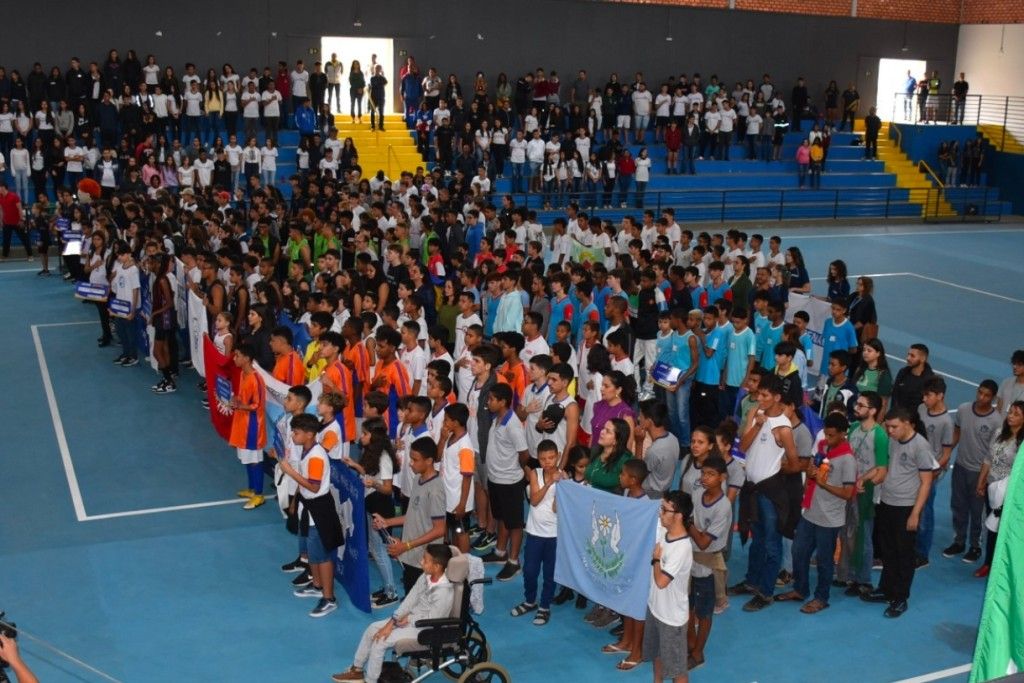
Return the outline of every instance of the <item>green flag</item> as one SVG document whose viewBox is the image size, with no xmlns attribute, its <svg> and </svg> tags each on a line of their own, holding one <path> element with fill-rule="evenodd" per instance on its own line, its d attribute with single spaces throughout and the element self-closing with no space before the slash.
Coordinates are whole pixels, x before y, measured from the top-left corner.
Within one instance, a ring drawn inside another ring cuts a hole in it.
<svg viewBox="0 0 1024 683">
<path fill-rule="evenodd" d="M 1024 670 L 1024 465 L 1019 465 L 1024 457 L 1024 446 L 1018 452 L 1002 508 L 995 554 L 991 568 L 978 634 L 970 683 L 992 680 Z"/>
</svg>

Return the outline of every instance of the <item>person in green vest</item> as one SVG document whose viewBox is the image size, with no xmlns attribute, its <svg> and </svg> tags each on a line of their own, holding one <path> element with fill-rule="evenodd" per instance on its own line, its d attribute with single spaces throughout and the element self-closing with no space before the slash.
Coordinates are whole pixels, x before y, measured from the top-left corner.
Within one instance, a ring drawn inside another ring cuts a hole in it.
<svg viewBox="0 0 1024 683">
<path fill-rule="evenodd" d="M 313 262 L 318 262 L 321 257 L 325 255 L 328 250 L 332 249 L 340 251 L 340 242 L 334 231 L 333 225 L 323 220 L 318 227 L 314 235 L 313 244 Z"/>
<path fill-rule="evenodd" d="M 290 263 L 297 261 L 301 261 L 304 273 L 310 270 L 311 264 L 311 253 L 308 241 L 304 233 L 302 223 L 294 222 L 289 225 L 289 237 L 286 243 L 285 248 Z"/>
</svg>

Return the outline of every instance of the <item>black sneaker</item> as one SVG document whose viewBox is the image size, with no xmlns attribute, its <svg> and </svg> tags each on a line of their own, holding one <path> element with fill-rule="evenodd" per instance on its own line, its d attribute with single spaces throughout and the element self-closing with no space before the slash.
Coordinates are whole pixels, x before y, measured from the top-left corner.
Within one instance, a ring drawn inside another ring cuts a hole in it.
<svg viewBox="0 0 1024 683">
<path fill-rule="evenodd" d="M 480 558 L 483 563 L 488 564 L 503 564 L 507 563 L 507 558 L 505 554 L 499 555 L 496 551 L 491 551 Z"/>
<path fill-rule="evenodd" d="M 382 588 L 372 593 L 371 594 L 371 601 L 378 599 L 386 594 L 386 589 Z"/>
<path fill-rule="evenodd" d="M 888 618 L 897 618 L 907 611 L 908 608 L 908 604 L 906 600 L 902 600 L 898 601 L 893 601 L 889 603 L 889 607 L 884 611 L 884 616 Z"/>
<path fill-rule="evenodd" d="M 301 557 L 297 557 L 292 561 L 281 566 L 281 571 L 285 573 L 292 573 L 303 572 L 308 566 L 307 562 L 303 561 Z"/>
<path fill-rule="evenodd" d="M 510 561 L 507 561 L 502 569 L 498 573 L 496 578 L 500 581 L 508 581 L 514 578 L 521 571 L 521 567 L 519 563 L 514 563 Z"/>
<path fill-rule="evenodd" d="M 943 558 L 952 558 L 964 552 L 966 548 L 963 543 L 954 542 L 942 551 Z"/>
<path fill-rule="evenodd" d="M 980 547 L 971 547 L 964 555 L 962 559 L 963 562 L 972 564 L 977 562 L 981 557 L 981 551 Z"/>
<path fill-rule="evenodd" d="M 176 387 L 175 383 L 171 382 L 166 382 L 159 388 L 154 390 L 156 394 L 167 394 L 176 392 Z"/>
<path fill-rule="evenodd" d="M 930 562 L 927 557 L 920 556 L 915 559 L 915 570 L 925 568 L 929 566 Z"/>
<path fill-rule="evenodd" d="M 399 602 L 397 595 L 387 595 L 386 593 L 371 601 L 372 609 L 383 609 L 396 604 Z"/>
<path fill-rule="evenodd" d="M 312 576 L 307 566 L 298 576 L 296 576 L 291 582 L 294 587 L 304 587 L 312 584 Z"/>
<path fill-rule="evenodd" d="M 486 551 L 494 547 L 498 536 L 495 534 L 483 532 L 477 538 L 472 545 L 473 550 L 480 552 Z"/>
<path fill-rule="evenodd" d="M 123 363 L 128 357 L 128 356 L 122 354 L 111 362 L 115 365 L 119 365 Z"/>
<path fill-rule="evenodd" d="M 123 367 L 131 367 L 139 364 L 139 359 L 136 357 L 129 357 L 125 359 L 119 364 Z"/>
</svg>

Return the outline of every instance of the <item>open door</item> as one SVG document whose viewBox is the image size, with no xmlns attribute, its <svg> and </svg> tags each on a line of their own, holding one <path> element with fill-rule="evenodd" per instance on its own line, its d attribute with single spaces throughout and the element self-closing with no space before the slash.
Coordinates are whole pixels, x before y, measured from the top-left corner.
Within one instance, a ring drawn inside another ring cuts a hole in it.
<svg viewBox="0 0 1024 683">
<path fill-rule="evenodd" d="M 354 61 L 358 61 L 368 87 L 371 74 L 371 65 L 374 60 L 383 67 L 383 75 L 389 80 L 386 92 L 391 101 L 385 101 L 385 108 L 387 113 L 399 112 L 398 103 L 392 95 L 397 89 L 397 72 L 394 67 L 394 55 L 393 38 L 378 38 L 323 36 L 321 40 L 321 60 L 325 65 L 335 54 L 343 66 L 340 100 L 340 108 L 336 108 L 332 100 L 332 108 L 336 113 L 351 114 L 351 101 L 349 85 L 349 76 Z M 368 91 L 363 95 L 362 104 L 363 118 L 368 117 L 367 108 Z"/>
<path fill-rule="evenodd" d="M 926 74 L 927 64 L 924 60 L 904 59 L 884 59 L 879 59 L 876 104 L 878 116 L 884 121 L 911 122 L 915 120 L 916 110 L 913 97 L 907 98 L 906 93 L 908 81 L 908 74 L 918 81 Z"/>
</svg>

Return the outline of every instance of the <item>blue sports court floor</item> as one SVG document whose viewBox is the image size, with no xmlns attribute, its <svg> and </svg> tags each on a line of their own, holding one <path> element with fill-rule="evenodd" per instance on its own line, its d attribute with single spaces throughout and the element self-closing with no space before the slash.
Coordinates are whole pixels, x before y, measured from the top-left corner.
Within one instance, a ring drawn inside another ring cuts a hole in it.
<svg viewBox="0 0 1024 683">
<path fill-rule="evenodd" d="M 75 301 L 60 278 L 36 278 L 37 263 L 0 263 L 0 388 L 0 410 L 5 418 L 0 473 L 0 608 L 23 627 L 120 681 L 322 681 L 349 664 L 355 642 L 370 618 L 347 605 L 323 620 L 309 619 L 310 602 L 294 598 L 279 565 L 295 556 L 295 544 L 272 505 L 247 513 L 232 496 L 245 483 L 241 466 L 209 426 L 191 380 L 175 395 L 155 396 L 148 390 L 156 376 L 141 366 L 127 370 L 111 365 L 115 349 L 96 349 L 95 309 Z M 852 274 L 875 273 L 881 332 L 896 367 L 910 342 L 921 341 L 932 347 L 932 364 L 948 377 L 950 406 L 971 400 L 977 380 L 1007 376 L 1009 352 L 1024 340 L 1024 228 L 1005 223 L 997 226 L 923 226 L 803 228 L 773 226 L 763 230 L 803 249 L 813 276 L 824 275 L 829 259 L 845 258 Z M 908 614 L 895 622 L 882 618 L 882 607 L 835 595 L 830 609 L 815 616 L 802 616 L 792 604 L 778 604 L 758 614 L 743 614 L 737 602 L 714 622 L 705 665 L 692 679 L 740 682 L 967 680 L 961 667 L 970 661 L 984 586 L 960 560 L 943 560 L 938 552 L 949 540 L 948 487 L 941 485 L 932 565 L 918 573 Z M 522 596 L 520 580 L 488 587 L 482 624 L 493 646 L 493 659 L 507 666 L 517 683 L 538 683 L 561 671 L 587 680 L 650 679 L 647 664 L 630 674 L 614 671 L 616 658 L 599 654 L 610 636 L 587 625 L 571 604 L 557 609 L 543 630 L 507 614 Z M 44 682 L 106 680 L 62 659 L 25 637 L 21 646 Z M 733 571 L 741 575 L 746 553 L 733 557 Z"/>
</svg>

